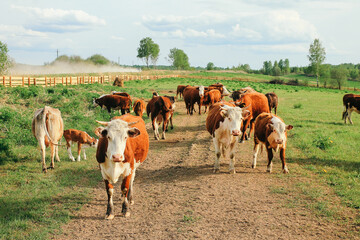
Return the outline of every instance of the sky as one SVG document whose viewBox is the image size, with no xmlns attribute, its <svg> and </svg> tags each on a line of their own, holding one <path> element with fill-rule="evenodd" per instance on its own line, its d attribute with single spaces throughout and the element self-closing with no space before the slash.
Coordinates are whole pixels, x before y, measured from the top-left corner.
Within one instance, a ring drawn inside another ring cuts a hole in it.
<svg viewBox="0 0 360 240">
<path fill-rule="evenodd" d="M 182 50 L 188 55 L 191 66 L 206 67 L 207 63 L 211 62 L 220 67 L 230 67 L 248 63 L 252 69 L 260 69 L 265 61 L 272 61 L 289 58 L 290 66 L 308 66 L 308 56 L 310 44 L 318 37 L 326 52 L 326 63 L 332 64 L 349 63 L 360 64 L 360 32 L 358 28 L 360 21 L 360 0 L 198 0 L 152 0 L 136 0 L 132 1 L 118 0 L 105 0 L 101 1 L 87 0 L 64 0 L 60 1 L 46 0 L 2 0 L 0 19 L 0 41 L 7 44 L 10 56 L 18 63 L 40 65 L 51 62 L 59 55 L 78 56 L 85 59 L 95 54 L 100 54 L 112 61 L 128 65 L 145 63 L 137 57 L 137 49 L 142 38 L 149 37 L 160 46 L 160 55 L 157 65 L 170 65 L 167 57 L 171 49 L 175 47 Z"/>
</svg>

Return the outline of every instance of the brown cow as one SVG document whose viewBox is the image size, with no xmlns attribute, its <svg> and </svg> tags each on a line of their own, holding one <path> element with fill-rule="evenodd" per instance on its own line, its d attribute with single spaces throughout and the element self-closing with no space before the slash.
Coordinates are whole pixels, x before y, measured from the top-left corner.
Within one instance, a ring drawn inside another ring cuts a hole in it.
<svg viewBox="0 0 360 240">
<path fill-rule="evenodd" d="M 274 109 L 276 115 L 277 111 L 278 101 L 278 96 L 273 92 L 269 93 L 266 93 L 265 96 L 267 97 L 268 101 L 269 109 L 271 113 L 272 109 Z"/>
<path fill-rule="evenodd" d="M 196 87 L 188 86 L 190 87 L 186 87 L 183 92 L 183 97 L 187 110 L 187 114 L 188 114 L 192 115 L 194 110 L 194 104 L 197 103 L 198 103 L 199 107 L 199 116 L 201 113 L 201 99 L 204 95 L 204 86 Z"/>
<path fill-rule="evenodd" d="M 222 96 L 220 91 L 217 89 L 213 89 L 215 90 L 211 90 L 204 93 L 204 97 L 202 98 L 201 99 L 201 106 L 202 104 L 205 108 L 204 114 L 207 110 L 207 107 L 212 105 L 216 103 L 217 102 L 221 101 Z"/>
<path fill-rule="evenodd" d="M 240 101 L 243 106 L 247 106 L 250 113 L 249 117 L 244 120 L 244 122 L 242 130 L 242 136 L 239 142 L 243 142 L 246 138 L 247 141 L 249 139 L 254 127 L 253 123 L 258 115 L 264 112 L 269 113 L 269 108 L 268 101 L 265 95 L 261 93 L 255 92 L 254 92 L 243 95 L 237 103 L 238 106 Z M 247 136 L 246 132 L 246 129 L 250 126 L 249 134 Z"/>
<path fill-rule="evenodd" d="M 88 134 L 86 132 L 74 129 L 69 129 L 64 131 L 63 135 L 66 141 L 66 144 L 69 157 L 72 161 L 76 161 L 71 151 L 71 143 L 73 142 L 77 142 L 78 144 L 78 152 L 77 161 L 80 161 L 81 156 L 80 158 L 81 149 L 83 144 L 86 144 L 92 147 L 97 147 L 97 144 L 98 140 L 92 137 Z M 86 160 L 86 156 L 85 149 L 83 151 L 84 160 Z"/>
<path fill-rule="evenodd" d="M 143 100 L 139 99 L 138 98 L 135 102 L 134 100 L 133 109 L 135 113 L 137 117 L 138 116 L 142 117 L 144 112 L 145 112 L 145 102 Z"/>
<path fill-rule="evenodd" d="M 272 168 L 273 150 L 277 152 L 280 148 L 280 158 L 282 162 L 282 167 L 283 173 L 289 173 L 288 169 L 286 165 L 285 157 L 285 153 L 287 140 L 287 131 L 292 129 L 294 127 L 291 125 L 286 125 L 282 119 L 275 115 L 270 113 L 261 113 L 256 119 L 255 123 L 254 142 L 254 152 L 253 159 L 252 168 L 256 168 L 257 157 L 260 147 L 260 143 L 265 145 L 266 147 L 268 158 L 267 172 L 271 172 Z"/>
<path fill-rule="evenodd" d="M 216 89 L 220 91 L 222 97 L 225 96 L 229 96 L 230 94 L 230 93 L 223 84 L 219 83 L 215 83 L 217 84 L 213 84 L 209 86 L 206 90 L 208 90 L 208 91 Z"/>
<path fill-rule="evenodd" d="M 191 85 L 179 85 L 178 84 L 177 89 L 176 97 L 178 97 L 179 94 L 180 99 L 183 94 L 183 90 L 187 87 Z"/>
<path fill-rule="evenodd" d="M 121 114 L 125 114 L 125 110 L 128 114 L 130 112 L 131 102 L 130 98 L 128 97 L 117 95 L 104 95 L 100 97 L 93 100 L 94 104 L 95 105 L 99 105 L 101 108 L 106 107 L 107 110 L 110 114 L 111 112 L 111 108 L 113 108 L 113 109 L 121 111 Z"/>
<path fill-rule="evenodd" d="M 351 119 L 351 115 L 353 111 L 360 113 L 360 95 L 350 94 L 346 94 L 343 96 L 343 100 L 344 110 L 342 116 L 342 118 L 346 124 L 347 119 L 349 120 L 350 124 L 354 124 L 353 123 Z"/>
<path fill-rule="evenodd" d="M 99 140 L 96 154 L 96 158 L 100 166 L 102 176 L 104 180 L 108 199 L 107 209 L 105 219 L 112 220 L 114 217 L 113 195 L 114 191 L 113 186 L 119 179 L 122 180 L 121 189 L 122 196 L 125 196 L 122 206 L 122 215 L 126 217 L 130 216 L 129 205 L 133 203 L 132 197 L 133 191 L 133 183 L 137 167 L 146 160 L 149 148 L 149 137 L 145 127 L 145 123 L 141 117 L 128 114 L 115 117 L 109 122 L 97 122 L 105 126 L 100 128 L 102 137 Z"/>
<path fill-rule="evenodd" d="M 51 151 L 51 163 L 49 168 L 52 169 L 54 168 L 54 159 L 56 154 L 57 161 L 61 161 L 58 154 L 58 144 L 63 134 L 63 121 L 61 116 L 61 112 L 57 109 L 46 106 L 43 108 L 35 110 L 34 116 L 32 122 L 32 132 L 38 142 L 40 146 L 42 161 L 42 170 L 46 173 L 48 168 L 46 167 L 45 158 L 45 152 L 46 148 L 50 145 Z"/>
<path fill-rule="evenodd" d="M 235 102 L 239 100 L 243 95 L 249 93 L 256 92 L 255 90 L 250 87 L 246 87 L 244 88 L 243 88 L 239 90 L 233 91 L 231 95 L 230 96 Z"/>
</svg>

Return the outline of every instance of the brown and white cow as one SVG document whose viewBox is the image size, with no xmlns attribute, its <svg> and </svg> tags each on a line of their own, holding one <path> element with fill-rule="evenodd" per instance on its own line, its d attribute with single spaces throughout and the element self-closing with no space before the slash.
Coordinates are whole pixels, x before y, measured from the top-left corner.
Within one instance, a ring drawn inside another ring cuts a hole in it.
<svg viewBox="0 0 360 240">
<path fill-rule="evenodd" d="M 269 113 L 269 107 L 267 98 L 264 94 L 256 92 L 252 92 L 241 96 L 240 100 L 237 102 L 237 106 L 241 102 L 240 106 L 244 106 L 249 107 L 248 110 L 250 111 L 250 115 L 246 118 L 245 117 L 244 123 L 242 127 L 242 135 L 240 141 L 241 143 L 245 140 L 249 140 L 252 132 L 254 128 L 254 124 L 253 124 L 255 120 L 258 115 L 264 112 Z M 249 126 L 250 128 L 249 132 L 250 133 L 246 134 L 246 130 Z"/>
<path fill-rule="evenodd" d="M 223 84 L 219 83 L 214 84 L 210 85 L 207 89 L 209 91 L 216 89 L 220 91 L 222 97 L 227 96 L 231 95 L 230 94 L 230 93 Z"/>
<path fill-rule="evenodd" d="M 134 101 L 133 105 L 133 109 L 136 115 L 137 116 L 138 116 L 142 117 L 146 107 L 145 103 L 142 99 L 138 99 Z"/>
<path fill-rule="evenodd" d="M 201 99 L 204 95 L 204 86 L 195 87 L 189 86 L 185 88 L 183 92 L 183 97 L 187 110 L 187 114 L 188 114 L 192 115 L 194 110 L 194 105 L 196 102 L 199 106 L 199 116 L 201 113 Z"/>
<path fill-rule="evenodd" d="M 146 108 L 147 112 L 147 115 L 151 117 L 152 126 L 154 131 L 154 136 L 156 140 L 160 139 L 159 129 L 159 125 L 163 122 L 163 126 L 162 139 L 165 139 L 165 132 L 167 131 L 168 125 L 169 120 L 171 124 L 171 129 L 173 129 L 173 126 L 172 119 L 175 107 L 175 104 L 172 104 L 169 98 L 163 96 L 159 96 L 157 97 L 153 97 L 148 103 Z"/>
<path fill-rule="evenodd" d="M 215 103 L 209 111 L 206 121 L 206 128 L 213 138 L 213 142 L 215 147 L 215 155 L 216 155 L 214 167 L 214 173 L 219 172 L 220 170 L 220 160 L 221 155 L 226 156 L 226 152 L 229 151 L 230 155 L 230 159 L 229 170 L 230 173 L 236 173 L 235 168 L 235 145 L 237 144 L 240 133 L 243 118 L 246 118 L 250 112 L 246 110 L 246 108 L 241 109 L 241 108 L 235 106 L 234 104 L 221 102 L 223 103 Z"/>
<path fill-rule="evenodd" d="M 119 114 L 121 111 L 121 114 L 125 114 L 125 112 L 129 113 L 130 111 L 131 103 L 132 105 L 131 100 L 129 97 L 117 95 L 104 95 L 93 100 L 94 104 L 95 105 L 99 105 L 101 108 L 106 107 L 107 110 L 110 114 L 112 108 L 116 110 L 119 110 Z"/>
<path fill-rule="evenodd" d="M 78 152 L 77 161 L 80 161 L 81 157 L 80 155 L 81 153 L 82 145 L 84 144 L 88 145 L 92 147 L 97 147 L 98 140 L 92 137 L 87 133 L 86 132 L 74 129 L 69 129 L 64 131 L 63 135 L 66 141 L 66 145 L 69 157 L 72 161 L 76 161 L 71 151 L 71 144 L 73 143 L 77 143 L 78 145 Z M 86 156 L 85 149 L 83 149 L 83 154 L 84 160 L 86 160 Z"/>
<path fill-rule="evenodd" d="M 257 117 L 255 122 L 254 143 L 254 152 L 253 159 L 252 168 L 256 168 L 257 156 L 260 149 L 260 144 L 264 144 L 266 147 L 268 158 L 267 172 L 272 172 L 272 167 L 273 151 L 274 149 L 277 153 L 280 149 L 280 158 L 282 162 L 282 169 L 283 173 L 289 173 L 288 169 L 286 165 L 285 157 L 285 153 L 287 140 L 287 131 L 292 129 L 294 127 L 291 125 L 286 125 L 283 120 L 279 117 L 273 114 L 269 113 L 262 113 Z"/>
<path fill-rule="evenodd" d="M 240 89 L 232 92 L 230 96 L 235 102 L 239 100 L 242 96 L 248 93 L 256 92 L 253 88 L 249 87 L 245 87 L 245 88 Z"/>
<path fill-rule="evenodd" d="M 346 94 L 343 96 L 343 100 L 344 110 L 342 116 L 342 118 L 346 124 L 348 118 L 350 124 L 354 124 L 353 123 L 351 119 L 351 115 L 353 111 L 360 113 L 360 95 L 350 94 Z"/>
<path fill-rule="evenodd" d="M 178 97 L 178 94 L 180 98 L 181 98 L 183 94 L 183 90 L 187 87 L 191 85 L 179 85 L 178 84 L 177 89 L 176 97 Z"/>
<path fill-rule="evenodd" d="M 38 109 L 35 111 L 34 116 L 32 122 L 32 132 L 38 142 L 40 146 L 41 155 L 42 159 L 42 170 L 46 173 L 48 168 L 46 167 L 45 158 L 45 150 L 50 144 L 51 152 L 51 163 L 49 168 L 54 169 L 54 159 L 56 154 L 56 160 L 60 161 L 58 153 L 58 143 L 63 135 L 63 131 L 64 127 L 62 118 L 61 113 L 58 109 L 52 108 L 48 106 L 43 107 L 45 108 Z"/>
<path fill-rule="evenodd" d="M 100 166 L 102 176 L 104 180 L 108 198 L 107 209 L 105 219 L 113 219 L 115 215 L 114 212 L 113 197 L 114 191 L 113 186 L 118 180 L 122 181 L 121 188 L 121 192 L 124 199 L 122 206 L 122 215 L 126 217 L 130 216 L 129 205 L 133 204 L 132 195 L 134 190 L 133 187 L 133 183 L 137 167 L 146 159 L 149 148 L 149 137 L 145 127 L 145 123 L 141 117 L 128 114 L 115 117 L 109 122 L 104 122 L 96 121 L 102 125 L 101 130 L 102 137 L 99 140 L 96 155 L 97 160 Z"/>
<path fill-rule="evenodd" d="M 266 96 L 268 100 L 269 110 L 271 112 L 273 108 L 276 116 L 277 112 L 278 100 L 278 96 L 273 92 L 269 92 L 271 93 L 266 93 L 265 96 Z"/>
<path fill-rule="evenodd" d="M 206 113 L 208 105 L 210 107 L 217 102 L 221 101 L 222 97 L 221 92 L 217 89 L 212 89 L 214 90 L 206 91 L 205 90 L 204 97 L 200 99 L 201 103 L 201 106 L 202 104 L 205 108 L 204 114 L 205 113 Z"/>
</svg>

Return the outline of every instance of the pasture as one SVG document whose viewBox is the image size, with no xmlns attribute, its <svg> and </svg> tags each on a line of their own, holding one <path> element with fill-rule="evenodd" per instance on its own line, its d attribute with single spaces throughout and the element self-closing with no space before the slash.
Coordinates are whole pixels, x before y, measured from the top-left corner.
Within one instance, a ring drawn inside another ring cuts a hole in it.
<svg viewBox="0 0 360 240">
<path fill-rule="evenodd" d="M 359 209 L 360 205 L 360 160 L 358 154 L 360 134 L 360 115 L 353 113 L 353 125 L 345 125 L 341 119 L 342 97 L 347 91 L 276 85 L 259 82 L 220 81 L 230 90 L 250 86 L 261 93 L 274 92 L 279 96 L 278 114 L 286 123 L 295 126 L 288 134 L 287 159 L 290 174 L 281 174 L 278 154 L 274 155 L 274 173 L 266 173 L 265 151 L 261 154 L 256 169 L 251 169 L 253 139 L 238 145 L 236 163 L 237 175 L 227 175 L 228 158 L 221 161 L 221 174 L 213 174 L 214 149 L 210 136 L 205 129 L 205 115 L 187 116 L 182 98 L 177 102 L 174 118 L 174 129 L 169 132 L 166 140 L 155 141 L 148 117 L 144 117 L 150 137 L 150 150 L 148 158 L 138 170 L 135 180 L 135 205 L 131 207 L 133 216 L 127 219 L 116 216 L 112 225 L 104 220 L 106 199 L 100 172 L 95 157 L 95 149 L 87 149 L 87 159 L 80 162 L 70 162 L 65 146 L 60 147 L 60 162 L 55 162 L 55 169 L 45 174 L 41 173 L 40 155 L 37 144 L 31 133 L 31 120 L 35 109 L 48 105 L 59 109 L 62 113 L 65 129 L 72 128 L 83 130 L 94 136 L 93 130 L 98 126 L 94 120 L 106 121 L 119 113 L 114 111 L 110 116 L 106 111 L 92 106 L 92 99 L 113 90 L 128 92 L 133 97 L 150 99 L 153 91 L 175 95 L 177 85 L 183 84 L 198 85 L 210 85 L 217 80 L 167 78 L 155 80 L 135 80 L 126 82 L 124 88 L 96 84 L 92 85 L 18 88 L 1 88 L 0 114 L 0 236 L 4 239 L 46 239 L 50 237 L 59 239 L 88 238 L 95 236 L 99 238 L 186 238 L 278 238 L 282 237 L 298 239 L 311 238 L 357 238 L 360 225 Z M 121 207 L 119 202 L 115 200 L 115 211 L 119 214 Z M 119 191 L 117 186 L 115 192 L 117 198 Z"/>
</svg>

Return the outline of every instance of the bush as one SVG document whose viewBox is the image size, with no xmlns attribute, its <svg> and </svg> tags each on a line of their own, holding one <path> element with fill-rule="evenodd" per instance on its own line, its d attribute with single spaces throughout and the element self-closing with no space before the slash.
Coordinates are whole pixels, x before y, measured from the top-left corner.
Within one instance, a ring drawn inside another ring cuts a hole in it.
<svg viewBox="0 0 360 240">
<path fill-rule="evenodd" d="M 302 104 L 300 103 L 296 104 L 295 103 L 293 107 L 295 108 L 293 109 L 301 109 L 302 108 Z"/>
<path fill-rule="evenodd" d="M 320 137 L 319 135 L 316 139 L 315 138 L 313 142 L 316 147 L 322 150 L 326 150 L 330 148 L 333 144 L 333 142 L 330 137 L 328 137 L 320 135 Z"/>
<path fill-rule="evenodd" d="M 17 87 L 12 90 L 12 93 L 18 94 L 20 98 L 24 99 L 28 99 L 33 97 L 37 97 L 39 95 L 40 89 L 40 88 L 35 86 L 31 86 L 27 88 L 21 87 Z"/>
<path fill-rule="evenodd" d="M 282 84 L 280 85 L 284 84 L 284 80 L 283 80 L 279 78 L 275 78 L 269 81 L 270 84 Z"/>
</svg>

